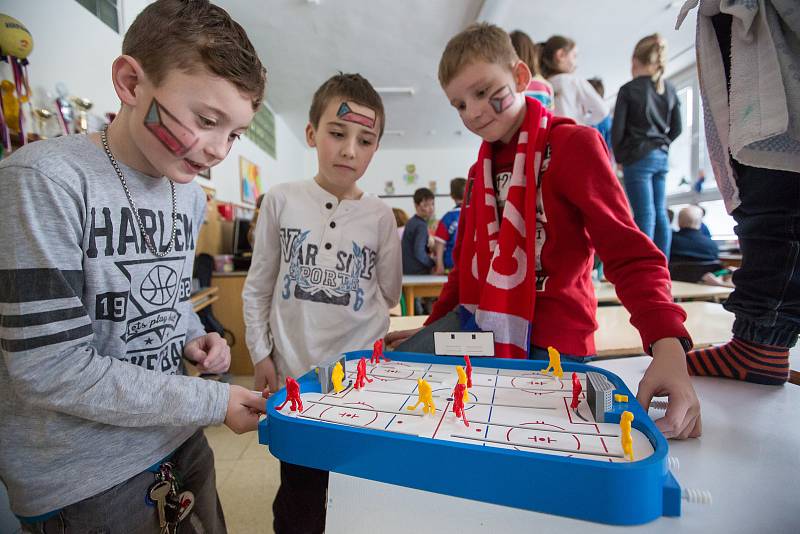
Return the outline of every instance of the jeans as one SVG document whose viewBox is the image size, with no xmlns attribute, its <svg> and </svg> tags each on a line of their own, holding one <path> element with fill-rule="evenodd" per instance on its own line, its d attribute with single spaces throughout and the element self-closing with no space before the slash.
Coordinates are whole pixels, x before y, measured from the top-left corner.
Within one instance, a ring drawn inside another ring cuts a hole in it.
<svg viewBox="0 0 800 534">
<path fill-rule="evenodd" d="M 47 534 L 57 533 L 61 534 L 110 533 L 152 534 L 160 531 L 157 509 L 144 501 L 149 488 L 154 483 L 156 475 L 149 471 L 144 471 L 132 478 L 102 493 L 66 507 L 50 518 L 42 522 L 23 525 L 23 532 Z M 213 452 L 210 448 L 202 430 L 198 431 L 178 448 L 169 460 L 174 464 L 181 490 L 188 490 L 194 492 L 195 504 L 190 513 L 178 526 L 177 533 L 223 533 L 227 531 L 223 514 L 216 488 Z"/>
<path fill-rule="evenodd" d="M 669 260 L 672 233 L 666 210 L 665 183 L 668 170 L 668 154 L 660 149 L 654 149 L 639 160 L 629 165 L 623 165 L 624 183 L 625 190 L 633 212 L 634 220 L 641 231 L 654 241 L 655 245 Z"/>
<path fill-rule="evenodd" d="M 400 352 L 411 352 L 429 354 L 435 354 L 434 339 L 433 332 L 456 332 L 461 331 L 461 327 L 459 315 L 454 311 L 447 314 L 438 320 L 426 326 L 416 334 L 398 345 L 394 350 Z M 540 360 L 549 361 L 549 356 L 547 350 L 543 348 L 532 346 L 529 352 L 529 359 L 534 360 Z M 561 360 L 566 361 L 580 363 L 589 363 L 593 358 L 593 356 L 586 356 L 586 357 L 561 354 Z"/>
<path fill-rule="evenodd" d="M 732 213 L 737 224 L 735 228 L 742 255 L 742 266 L 732 274 L 735 289 L 723 306 L 736 315 L 732 334 L 743 340 L 772 346 L 793 347 L 800 332 L 800 173 L 748 167 L 732 160 L 741 203 Z"/>
</svg>

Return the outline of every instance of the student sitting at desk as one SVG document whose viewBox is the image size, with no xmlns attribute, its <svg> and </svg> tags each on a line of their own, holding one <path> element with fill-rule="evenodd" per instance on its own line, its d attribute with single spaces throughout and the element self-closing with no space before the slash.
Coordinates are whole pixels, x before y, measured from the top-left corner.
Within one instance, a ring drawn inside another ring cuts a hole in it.
<svg viewBox="0 0 800 534">
<path fill-rule="evenodd" d="M 717 244 L 701 230 L 703 212 L 699 206 L 691 205 L 682 209 L 678 215 L 678 221 L 679 231 L 673 233 L 671 248 L 671 256 L 679 257 L 701 261 L 716 261 L 720 258 Z"/>
</svg>

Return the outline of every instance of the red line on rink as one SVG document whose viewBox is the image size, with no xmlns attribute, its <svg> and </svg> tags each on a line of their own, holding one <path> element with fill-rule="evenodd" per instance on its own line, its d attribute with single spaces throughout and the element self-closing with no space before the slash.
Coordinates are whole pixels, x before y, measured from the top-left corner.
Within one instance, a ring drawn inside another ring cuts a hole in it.
<svg viewBox="0 0 800 534">
<path fill-rule="evenodd" d="M 451 403 L 452 402 L 448 400 L 447 405 L 443 411 L 442 410 L 442 415 L 434 433 L 431 438 L 435 438 L 442 423 L 444 418 L 448 412 L 449 407 Z"/>
</svg>

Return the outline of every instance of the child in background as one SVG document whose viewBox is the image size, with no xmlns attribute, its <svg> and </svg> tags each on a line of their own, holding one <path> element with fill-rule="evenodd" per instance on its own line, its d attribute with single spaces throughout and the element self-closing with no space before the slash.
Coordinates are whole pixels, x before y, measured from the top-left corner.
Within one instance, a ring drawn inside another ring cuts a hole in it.
<svg viewBox="0 0 800 534">
<path fill-rule="evenodd" d="M 670 254 L 671 230 L 666 214 L 666 177 L 669 170 L 668 152 L 670 144 L 681 134 L 682 126 L 680 102 L 673 84 L 663 78 L 666 68 L 666 41 L 658 34 L 653 34 L 641 39 L 635 47 L 631 61 L 631 71 L 633 79 L 621 87 L 617 95 L 612 132 L 612 140 L 615 157 L 623 167 L 624 185 L 635 221 L 642 232 L 649 236 L 668 259 Z"/>
<path fill-rule="evenodd" d="M 466 184 L 466 179 L 462 178 L 453 178 L 450 183 L 450 195 L 456 205 L 453 209 L 447 212 L 439 222 L 434 236 L 435 244 L 434 243 L 436 265 L 434 274 L 443 274 L 453 268 L 453 263 L 452 252 L 455 245 L 456 236 L 461 207 L 463 201 Z"/>
<path fill-rule="evenodd" d="M 402 240 L 402 255 L 403 275 L 409 275 L 430 274 L 435 265 L 435 261 L 431 257 L 428 246 L 429 237 L 428 222 L 435 212 L 435 198 L 433 192 L 429 189 L 424 187 L 417 189 L 414 193 L 413 198 L 416 213 L 408 221 L 405 227 Z"/>
<path fill-rule="evenodd" d="M 536 99 L 548 110 L 553 111 L 554 107 L 554 101 L 553 97 L 554 93 L 553 86 L 542 75 L 540 65 L 541 46 L 535 44 L 532 40 L 526 33 L 519 30 L 515 30 L 510 33 L 510 37 L 515 50 L 518 56 L 528 67 L 532 74 L 532 78 L 525 91 L 525 95 Z"/>
<path fill-rule="evenodd" d="M 646 410 L 655 394 L 670 396 L 666 416 L 655 423 L 667 437 L 684 438 L 701 434 L 700 407 L 687 372 L 685 352 L 692 344 L 683 323 L 687 314 L 673 302 L 665 258 L 634 224 L 621 188 L 608 163 L 604 144 L 595 130 L 575 125 L 571 119 L 555 118 L 536 101 L 523 95 L 531 77 L 527 66 L 517 58 L 508 35 L 494 24 L 474 24 L 450 40 L 439 64 L 439 80 L 450 103 L 458 112 L 465 126 L 483 139 L 477 161 L 470 170 L 454 254 L 454 266 L 424 329 L 389 333 L 385 343 L 403 351 L 432 353 L 434 331 L 490 331 L 494 333 L 496 357 L 547 359 L 546 347 L 558 347 L 567 359 L 584 361 L 595 353 L 596 301 L 590 275 L 595 249 L 604 262 L 605 271 L 641 336 L 644 350 L 654 357 L 639 386 L 637 399 Z M 511 179 L 500 181 L 497 176 L 511 171 Z"/>
<path fill-rule="evenodd" d="M 363 192 L 357 185 L 378 148 L 385 124 L 383 102 L 368 81 L 358 74 L 335 74 L 314 93 L 306 129 L 307 144 L 317 150 L 318 174 L 311 180 L 278 184 L 266 193 L 255 232 L 256 242 L 243 293 L 246 340 L 255 368 L 255 388 L 276 391 L 285 377 L 299 377 L 335 354 L 372 347 L 375 340 L 383 338 L 389 326 L 389 309 L 398 304 L 401 289 L 400 246 L 393 212 L 381 199 Z M 325 525 L 328 472 L 281 462 L 281 484 L 273 504 L 275 533 L 323 532 Z"/>
<path fill-rule="evenodd" d="M 612 119 L 610 114 L 604 117 L 598 124 L 591 125 L 600 132 L 601 136 L 605 142 L 607 147 L 609 150 L 609 159 L 613 168 L 614 162 L 613 155 L 611 151 L 612 145 L 611 131 L 612 127 Z M 601 98 L 604 98 L 604 85 L 602 79 L 595 77 L 587 80 L 589 84 L 593 87 Z"/>
<path fill-rule="evenodd" d="M 572 118 L 579 124 L 588 125 L 596 124 L 609 114 L 609 108 L 588 81 L 574 74 L 577 67 L 577 46 L 573 40 L 563 36 L 557 35 L 549 38 L 542 48 L 540 62 L 543 76 L 552 84 L 554 93 L 554 115 Z"/>
<path fill-rule="evenodd" d="M 397 227 L 397 231 L 399 239 L 401 240 L 404 232 L 405 226 L 408 222 L 409 218 L 406 212 L 400 208 L 393 207 L 392 209 L 395 219 Z"/>
</svg>

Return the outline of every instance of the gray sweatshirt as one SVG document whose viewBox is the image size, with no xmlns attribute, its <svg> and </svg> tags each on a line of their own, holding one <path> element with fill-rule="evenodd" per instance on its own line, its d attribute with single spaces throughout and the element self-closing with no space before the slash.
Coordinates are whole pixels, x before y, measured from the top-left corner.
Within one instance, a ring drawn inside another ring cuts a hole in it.
<svg viewBox="0 0 800 534">
<path fill-rule="evenodd" d="M 0 162 L 0 406 L 0 477 L 8 488 L 12 511 L 21 516 L 39 515 L 93 496 L 139 473 L 172 452 L 200 426 L 223 422 L 230 390 L 226 384 L 185 376 L 181 358 L 185 343 L 205 333 L 189 302 L 195 245 L 205 209 L 205 196 L 197 184 L 176 185 L 178 222 L 174 248 L 164 259 L 147 251 L 123 189 L 105 153 L 86 136 L 76 135 L 32 143 Z M 168 180 L 152 178 L 120 164 L 146 230 L 163 251 L 170 240 L 171 205 Z"/>
</svg>

